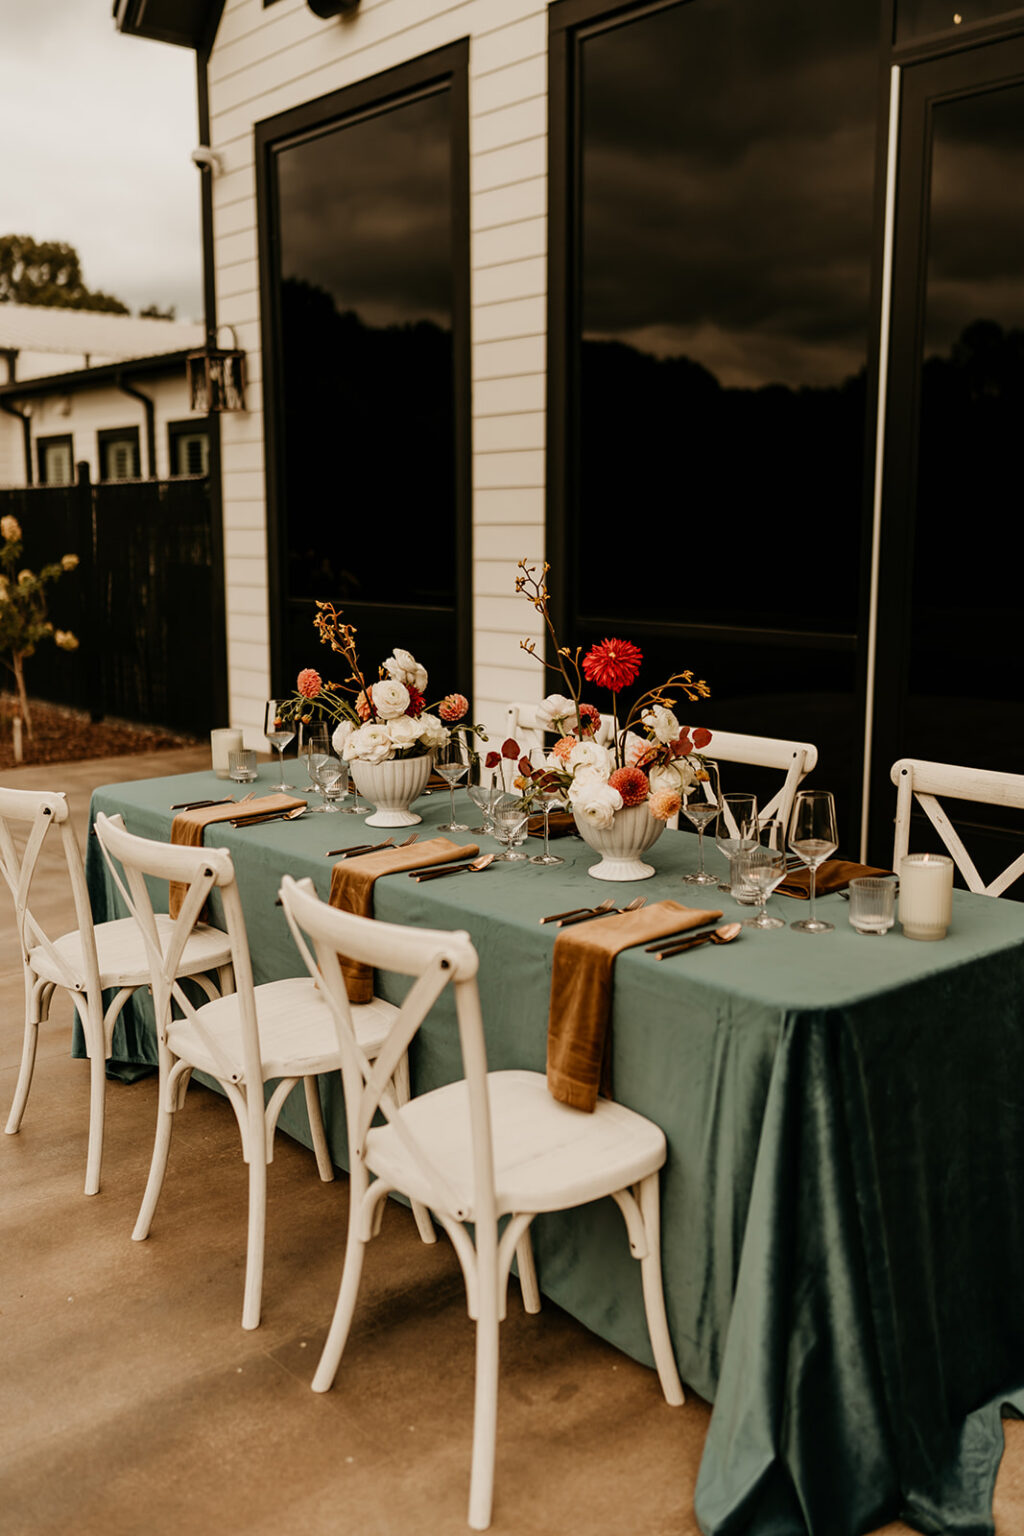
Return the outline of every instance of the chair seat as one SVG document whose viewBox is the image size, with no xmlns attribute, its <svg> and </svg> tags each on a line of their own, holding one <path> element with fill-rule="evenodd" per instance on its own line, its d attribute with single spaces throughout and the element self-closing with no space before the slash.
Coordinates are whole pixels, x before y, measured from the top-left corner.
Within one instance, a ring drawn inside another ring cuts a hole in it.
<svg viewBox="0 0 1024 1536">
<path fill-rule="evenodd" d="M 149 986 L 150 967 L 142 935 L 134 919 L 129 917 L 100 924 L 94 928 L 101 988 Z M 183 976 L 214 970 L 231 962 L 231 950 L 226 934 L 205 924 L 197 924 L 185 945 L 178 975 Z M 86 979 L 80 931 L 76 929 L 53 941 L 53 946 L 80 985 L 85 987 Z M 41 945 L 29 950 L 29 961 L 35 973 L 45 980 L 67 987 L 68 979 Z M 166 945 L 173 929 L 173 920 L 165 915 L 156 915 L 157 934 L 162 945 Z"/>
<path fill-rule="evenodd" d="M 264 1080 L 340 1070 L 339 1044 L 330 1009 L 311 978 L 284 978 L 254 988 Z M 197 1017 L 241 1075 L 243 1059 L 239 995 L 231 994 L 206 1004 L 197 1010 Z M 218 1078 L 223 1075 L 193 1022 L 187 1019 L 173 1019 L 167 1029 L 167 1041 L 173 1053 L 198 1069 Z M 372 1057 L 386 1038 L 397 1009 L 382 999 L 374 998 L 367 1004 L 351 1007 L 359 1045 Z"/>
<path fill-rule="evenodd" d="M 666 1139 L 660 1127 L 622 1105 L 600 1098 L 592 1115 L 558 1103 L 550 1094 L 543 1074 L 525 1071 L 504 1071 L 487 1074 L 498 1213 L 561 1211 L 628 1187 L 662 1167 L 666 1156 Z M 472 1200 L 473 1162 L 470 1144 L 468 1086 L 463 1080 L 412 1099 L 399 1113 L 451 1190 L 465 1219 L 473 1220 Z M 390 1185 L 438 1210 L 437 1194 L 414 1154 L 405 1149 L 391 1125 L 371 1129 L 366 1137 L 367 1166 Z"/>
</svg>

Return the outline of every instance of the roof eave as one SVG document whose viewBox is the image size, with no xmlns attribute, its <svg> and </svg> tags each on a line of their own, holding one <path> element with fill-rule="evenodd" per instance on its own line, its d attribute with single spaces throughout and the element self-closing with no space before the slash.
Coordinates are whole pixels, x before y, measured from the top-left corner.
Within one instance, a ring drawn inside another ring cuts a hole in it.
<svg viewBox="0 0 1024 1536">
<path fill-rule="evenodd" d="M 210 51 L 224 5 L 224 0 L 113 0 L 113 15 L 115 26 L 122 33 L 190 48 L 202 52 Z"/>
<path fill-rule="evenodd" d="M 63 373 L 42 375 L 0 384 L 0 398 L 17 398 L 67 392 L 116 382 L 119 376 L 153 374 L 183 370 L 188 356 L 197 349 L 191 348 L 139 358 L 132 358 Z"/>
</svg>

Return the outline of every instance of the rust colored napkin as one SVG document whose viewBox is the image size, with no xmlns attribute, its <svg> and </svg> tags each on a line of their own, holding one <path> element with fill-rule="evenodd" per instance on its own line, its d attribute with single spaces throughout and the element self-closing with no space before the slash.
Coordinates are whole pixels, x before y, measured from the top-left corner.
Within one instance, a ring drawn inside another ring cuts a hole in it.
<svg viewBox="0 0 1024 1536">
<path fill-rule="evenodd" d="M 291 810 L 305 805 L 307 801 L 282 793 L 203 808 L 177 814 L 172 824 L 170 843 L 194 847 L 203 846 L 204 830 L 209 824 L 229 820 L 235 816 Z M 172 881 L 169 890 L 169 915 L 174 918 L 180 909 L 187 887 Z"/>
<path fill-rule="evenodd" d="M 549 837 L 554 838 L 567 835 L 575 834 L 577 830 L 575 820 L 571 812 L 561 811 L 551 811 L 549 815 Z M 543 813 L 529 816 L 528 825 L 528 834 L 532 837 L 544 838 L 544 820 Z"/>
<path fill-rule="evenodd" d="M 329 903 L 341 910 L 364 916 L 373 916 L 373 889 L 376 879 L 382 875 L 473 858 L 480 850 L 476 844 L 457 845 L 446 837 L 438 837 L 404 848 L 389 848 L 339 861 L 332 869 Z M 373 995 L 373 973 L 371 967 L 341 956 L 341 965 L 350 1002 L 368 1003 Z"/>
<path fill-rule="evenodd" d="M 889 875 L 892 871 L 839 860 L 826 860 L 817 869 L 815 889 L 816 896 L 822 896 L 846 889 L 851 880 L 864 877 L 877 877 Z M 809 871 L 804 868 L 790 872 L 772 893 L 809 901 Z"/>
<path fill-rule="evenodd" d="M 547 1049 L 547 1082 L 554 1099 L 586 1112 L 593 1112 L 599 1090 L 610 1098 L 609 1026 L 614 962 L 620 950 L 712 922 L 722 916 L 721 910 L 694 909 L 668 899 L 631 913 L 614 914 L 574 925 L 559 932 L 554 949 Z"/>
</svg>

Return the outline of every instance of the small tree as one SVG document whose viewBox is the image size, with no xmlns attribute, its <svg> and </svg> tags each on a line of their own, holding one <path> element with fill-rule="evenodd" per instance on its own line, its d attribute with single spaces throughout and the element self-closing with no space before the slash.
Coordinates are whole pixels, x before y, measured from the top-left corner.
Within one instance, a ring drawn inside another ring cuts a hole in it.
<svg viewBox="0 0 1024 1536">
<path fill-rule="evenodd" d="M 24 674 L 25 661 L 33 655 L 40 641 L 51 638 L 60 649 L 70 651 L 77 649 L 79 642 L 72 632 L 54 628 L 47 616 L 46 589 L 66 572 L 74 570 L 79 563 L 77 554 L 65 554 L 59 562 L 43 566 L 38 574 L 27 568 L 17 569 L 22 553 L 22 529 L 13 514 L 0 518 L 0 536 L 4 541 L 0 549 L 0 660 L 14 676 L 22 716 L 30 739 L 33 735 Z"/>
</svg>

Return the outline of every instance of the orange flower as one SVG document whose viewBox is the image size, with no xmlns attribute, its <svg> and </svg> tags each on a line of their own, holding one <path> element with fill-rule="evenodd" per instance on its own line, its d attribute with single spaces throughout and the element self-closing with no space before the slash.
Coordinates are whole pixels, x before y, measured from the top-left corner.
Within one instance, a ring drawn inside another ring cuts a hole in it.
<svg viewBox="0 0 1024 1536">
<path fill-rule="evenodd" d="M 642 659 L 642 653 L 636 645 L 627 641 L 607 639 L 599 644 L 593 645 L 583 660 L 583 671 L 588 680 L 615 693 L 632 684 L 638 675 Z"/>
<path fill-rule="evenodd" d="M 619 792 L 624 807 L 631 807 L 643 803 L 647 798 L 649 790 L 649 782 L 646 775 L 637 767 L 623 767 L 616 770 L 609 776 L 608 784 Z"/>
<path fill-rule="evenodd" d="M 578 744 L 577 738 L 573 736 L 564 736 L 557 739 L 552 748 L 552 755 L 561 762 L 566 763 L 569 756 Z"/>
<path fill-rule="evenodd" d="M 441 719 L 448 723 L 454 723 L 461 719 L 468 713 L 469 705 L 467 698 L 459 693 L 451 693 L 444 698 L 438 708 L 438 713 Z"/>
<path fill-rule="evenodd" d="M 681 795 L 672 791 L 661 791 L 651 796 L 648 802 L 648 808 L 652 816 L 659 820 L 666 822 L 679 812 L 681 805 Z"/>
<path fill-rule="evenodd" d="M 296 685 L 297 690 L 303 697 L 311 700 L 316 699 L 322 689 L 322 681 L 319 673 L 314 668 L 306 668 L 299 672 Z"/>
</svg>

